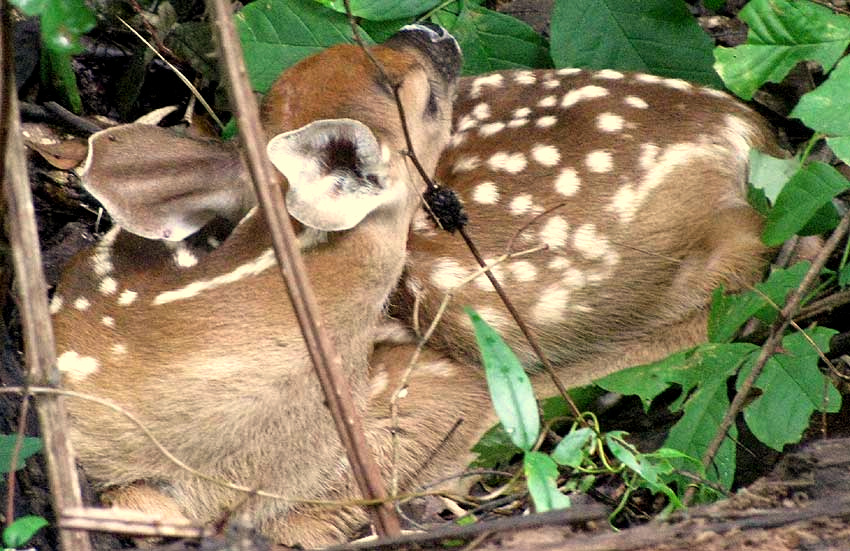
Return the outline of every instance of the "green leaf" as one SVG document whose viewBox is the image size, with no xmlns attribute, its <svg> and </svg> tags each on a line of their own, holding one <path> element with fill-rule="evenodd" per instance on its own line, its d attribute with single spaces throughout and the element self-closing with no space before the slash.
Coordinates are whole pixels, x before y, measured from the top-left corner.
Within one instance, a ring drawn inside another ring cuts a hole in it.
<svg viewBox="0 0 850 551">
<path fill-rule="evenodd" d="M 585 427 L 574 430 L 569 433 L 562 439 L 551 453 L 552 459 L 559 464 L 576 468 L 580 466 L 587 454 L 585 449 L 590 447 L 595 439 L 595 433 L 589 428 Z"/>
<path fill-rule="evenodd" d="M 235 15 L 235 21 L 243 47 L 246 65 L 254 91 L 265 92 L 283 70 L 304 58 L 335 44 L 351 42 L 352 35 L 347 16 L 328 9 L 311 0 L 257 0 Z M 364 40 L 371 43 L 367 34 L 360 33 Z"/>
<path fill-rule="evenodd" d="M 850 188 L 850 182 L 834 168 L 822 162 L 812 162 L 797 172 L 789 181 L 777 198 L 774 208 L 768 216 L 762 236 L 763 241 L 770 246 L 777 246 L 800 231 L 818 211 L 831 201 L 833 197 Z"/>
<path fill-rule="evenodd" d="M 841 137 L 826 138 L 827 143 L 838 158 L 844 162 L 850 164 L 850 136 L 843 136 Z"/>
<path fill-rule="evenodd" d="M 501 422 L 490 429 L 480 438 L 471 451 L 479 455 L 471 464 L 474 468 L 495 469 L 502 467 L 511 463 L 520 451 L 505 431 Z"/>
<path fill-rule="evenodd" d="M 772 272 L 767 280 L 755 286 L 758 292 L 750 291 L 741 294 L 725 295 L 721 289 L 715 290 L 711 306 L 708 324 L 708 340 L 717 343 L 730 341 L 744 323 L 755 316 L 767 323 L 771 323 L 775 318 L 777 310 L 765 297 L 781 308 L 788 293 L 799 286 L 810 266 L 809 262 L 799 262 L 786 269 L 777 269 Z"/>
<path fill-rule="evenodd" d="M 351 12 L 356 17 L 376 21 L 384 21 L 394 19 L 411 18 L 425 13 L 437 6 L 443 0 L 350 0 Z M 346 11 L 343 0 L 315 0 L 320 3 L 344 15 Z"/>
<path fill-rule="evenodd" d="M 712 67 L 712 41 L 701 29 L 682 0 L 643 0 L 639 2 L 624 2 L 620 0 L 557 0 L 552 12 L 551 29 L 552 58 L 557 67 L 609 68 L 647 72 L 664 76 L 679 77 L 720 88 L 722 84 Z"/>
<path fill-rule="evenodd" d="M 612 431 L 604 435 L 604 440 L 606 445 L 609 449 L 614 457 L 616 458 L 628 468 L 633 471 L 638 472 L 640 468 L 634 448 L 626 443 L 623 439 L 627 434 L 622 431 Z"/>
<path fill-rule="evenodd" d="M 850 281 L 850 264 L 845 264 L 841 269 L 839 273 L 839 284 L 842 288 L 847 286 Z"/>
<path fill-rule="evenodd" d="M 569 497 L 561 493 L 557 486 L 558 471 L 556 463 L 547 455 L 539 452 L 527 452 L 524 457 L 524 470 L 527 480 L 528 488 L 534 502 L 536 511 L 540 513 L 552 510 L 568 508 L 571 504 Z"/>
<path fill-rule="evenodd" d="M 800 119 L 811 129 L 826 134 L 844 136 L 850 135 L 850 109 L 847 109 L 847 92 L 850 87 L 850 57 L 844 57 L 833 70 L 826 81 L 816 88 L 802 96 L 789 116 Z"/>
<path fill-rule="evenodd" d="M 783 353 L 775 355 L 767 362 L 763 371 L 754 385 L 763 390 L 762 394 L 745 408 L 744 417 L 750 429 L 756 437 L 771 448 L 781 451 L 786 444 L 798 442 L 809 425 L 813 411 L 838 412 L 841 405 L 841 396 L 818 367 L 818 352 L 802 333 L 794 333 L 785 337 L 782 342 Z M 805 332 L 823 352 L 828 352 L 830 339 L 838 331 L 819 327 Z M 738 385 L 748 376 L 750 369 L 745 369 L 739 374 Z"/>
<path fill-rule="evenodd" d="M 481 354 L 490 393 L 494 408 L 507 433 L 516 446 L 525 451 L 531 450 L 537 440 L 540 429 L 540 422 L 537 405 L 529 378 L 516 356 L 498 334 L 475 312 L 465 308 L 472 321 L 476 339 Z"/>
<path fill-rule="evenodd" d="M 37 532 L 43 527 L 48 525 L 47 520 L 40 516 L 28 515 L 17 519 L 3 530 L 3 538 L 4 546 L 8 548 L 17 548 L 26 545 Z"/>
<path fill-rule="evenodd" d="M 645 409 L 649 410 L 652 400 L 670 387 L 671 382 L 679 378 L 675 371 L 686 371 L 692 364 L 692 350 L 678 352 L 660 361 L 615 372 L 594 382 L 599 386 L 607 391 L 629 395 L 637 395 L 642 401 Z"/>
<path fill-rule="evenodd" d="M 749 182 L 756 188 L 763 190 L 767 198 L 773 203 L 785 185 L 801 166 L 799 159 L 795 158 L 778 159 L 755 149 L 751 149 L 749 157 Z"/>
<path fill-rule="evenodd" d="M 496 70 L 522 68 L 542 68 L 551 66 L 546 41 L 528 25 L 512 17 L 492 11 L 482 7 L 465 3 L 459 14 L 455 15 L 444 9 L 434 15 L 434 20 L 453 34 L 458 41 L 463 52 L 464 62 L 462 72 L 467 75 L 484 73 Z"/>
<path fill-rule="evenodd" d="M 13 434 L 11 435 L 0 435 L 0 472 L 6 473 L 10 472 L 11 460 L 17 436 Z M 14 471 L 24 467 L 24 461 L 28 458 L 42 450 L 43 444 L 41 438 L 29 437 L 24 437 L 17 463 L 14 467 Z"/>
<path fill-rule="evenodd" d="M 830 9 L 807 1 L 771 0 L 751 0 L 739 14 L 739 18 L 749 25 L 748 43 L 734 48 L 719 47 L 715 49 L 715 67 L 728 88 L 743 98 L 749 100 L 757 89 L 766 82 L 780 82 L 799 61 L 814 60 L 820 63 L 825 71 L 829 71 L 842 55 L 850 42 L 850 18 L 832 13 Z"/>
</svg>

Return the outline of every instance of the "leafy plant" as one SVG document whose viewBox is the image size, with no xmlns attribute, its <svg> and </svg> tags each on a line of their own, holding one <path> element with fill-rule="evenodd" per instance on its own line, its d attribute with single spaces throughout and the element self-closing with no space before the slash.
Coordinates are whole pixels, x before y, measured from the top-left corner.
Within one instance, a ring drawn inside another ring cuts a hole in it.
<svg viewBox="0 0 850 551">
<path fill-rule="evenodd" d="M 15 465 L 12 465 L 12 457 L 17 439 L 17 435 L 0 435 L 0 469 L 5 473 L 23 468 L 26 459 L 42 450 L 43 444 L 41 438 L 24 437 Z M 48 524 L 47 520 L 40 516 L 29 515 L 18 518 L 3 530 L 2 538 L 4 547 L 9 548 L 16 548 L 26 545 L 30 540 L 40 529 Z"/>
</svg>

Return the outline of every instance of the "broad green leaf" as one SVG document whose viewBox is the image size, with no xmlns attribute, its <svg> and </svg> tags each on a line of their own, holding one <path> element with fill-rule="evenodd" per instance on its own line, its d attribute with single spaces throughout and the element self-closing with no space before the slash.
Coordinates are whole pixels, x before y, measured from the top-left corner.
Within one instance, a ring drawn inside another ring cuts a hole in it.
<svg viewBox="0 0 850 551">
<path fill-rule="evenodd" d="M 682 0 L 643 0 L 639 2 L 624 2 L 620 0 L 556 0 L 551 19 L 551 51 L 556 67 L 608 68 L 648 72 L 663 76 L 678 77 L 720 88 L 722 84 L 712 67 L 712 41 L 701 29 Z"/>
<path fill-rule="evenodd" d="M 467 308 L 466 310 L 472 321 L 476 339 L 481 354 L 491 398 L 496 412 L 506 432 L 517 447 L 525 451 L 531 450 L 537 440 L 540 429 L 540 422 L 537 404 L 530 381 L 518 359 L 498 334 L 475 312 Z"/>
<path fill-rule="evenodd" d="M 803 95 L 789 116 L 800 119 L 810 128 L 818 132 L 830 135 L 846 136 L 850 134 L 850 109 L 847 109 L 847 92 L 850 87 L 850 57 L 846 57 L 838 63 L 825 82 L 813 90 Z"/>
<path fill-rule="evenodd" d="M 763 241 L 770 246 L 777 246 L 800 231 L 818 211 L 831 201 L 833 197 L 850 188 L 850 182 L 834 168 L 822 162 L 812 162 L 794 175 L 780 193 L 776 200 L 774 208 L 768 216 L 762 236 Z"/>
<path fill-rule="evenodd" d="M 773 203 L 784 186 L 801 166 L 799 159 L 795 158 L 778 159 L 755 149 L 751 149 L 749 157 L 749 182 L 755 187 L 763 190 L 767 198 Z"/>
<path fill-rule="evenodd" d="M 850 164 L 850 136 L 827 138 L 827 143 L 838 158 L 844 162 Z"/>
<path fill-rule="evenodd" d="M 837 412 L 841 405 L 841 396 L 818 368 L 818 353 L 801 333 L 794 333 L 785 337 L 782 342 L 783 353 L 772 356 L 754 385 L 764 392 L 744 409 L 744 417 L 748 426 L 756 437 L 771 448 L 781 451 L 786 444 L 798 442 L 809 425 L 813 411 Z M 816 328 L 805 332 L 824 353 L 828 351 L 830 338 L 838 332 L 825 328 Z M 740 373 L 738 381 L 739 386 L 750 372 L 749 368 Z"/>
<path fill-rule="evenodd" d="M 527 480 L 528 488 L 534 502 L 536 511 L 541 512 L 567 508 L 572 506 L 569 497 L 561 493 L 557 486 L 558 471 L 556 463 L 547 455 L 539 452 L 527 452 L 524 457 L 524 470 Z"/>
<path fill-rule="evenodd" d="M 539 68 L 551 66 L 546 41 L 528 25 L 512 17 L 467 3 L 457 16 L 443 9 L 434 16 L 435 21 L 445 27 L 458 41 L 463 52 L 464 62 L 462 71 L 464 75 L 478 74 L 496 70 L 520 68 Z"/>
<path fill-rule="evenodd" d="M 517 447 L 511 440 L 500 423 L 490 429 L 480 438 L 471 451 L 479 456 L 470 464 L 476 468 L 495 469 L 510 464 L 520 451 Z"/>
<path fill-rule="evenodd" d="M 356 17 L 374 21 L 384 21 L 394 19 L 411 18 L 424 14 L 438 5 L 443 0 L 350 0 L 351 12 Z M 346 12 L 343 0 L 315 0 L 320 3 L 344 15 Z"/>
<path fill-rule="evenodd" d="M 17 436 L 13 434 L 11 435 L 0 435 L 0 472 L 7 473 L 10 471 L 10 465 Z M 14 471 L 24 467 L 24 461 L 28 458 L 42 450 L 42 439 L 33 437 L 24 437 L 17 463 L 14 467 Z"/>
<path fill-rule="evenodd" d="M 850 42 L 850 17 L 833 14 L 831 10 L 808 1 L 770 0 L 751 0 L 739 14 L 739 18 L 749 25 L 748 43 L 734 48 L 716 47 L 715 52 L 715 68 L 728 88 L 743 98 L 749 100 L 757 89 L 766 82 L 780 82 L 799 61 L 814 60 L 821 64 L 825 71 L 829 71 L 842 55 Z"/>
<path fill-rule="evenodd" d="M 850 264 L 846 264 L 846 265 L 842 267 L 839 273 L 839 285 L 842 287 L 847 287 L 850 282 Z"/>
<path fill-rule="evenodd" d="M 755 285 L 758 292 L 750 291 L 740 294 L 724 295 L 721 289 L 715 290 L 711 306 L 708 324 L 708 341 L 718 343 L 730 341 L 744 323 L 755 316 L 767 323 L 771 323 L 775 318 L 777 310 L 765 297 L 781 308 L 784 304 L 787 294 L 798 287 L 810 266 L 809 262 L 799 262 L 786 269 L 775 269 L 766 281 Z"/>
<path fill-rule="evenodd" d="M 243 47 L 246 65 L 254 91 L 265 92 L 284 69 L 304 58 L 335 44 L 353 41 L 347 16 L 330 10 L 311 0 L 257 0 L 247 6 L 234 17 Z M 363 39 L 371 43 L 369 36 L 361 32 Z"/>
<path fill-rule="evenodd" d="M 56 53 L 68 55 L 81 52 L 82 48 L 79 42 L 79 36 L 91 30 L 96 24 L 95 16 L 82 0 L 13 0 L 12 4 L 16 5 L 28 16 L 40 16 L 42 42 L 49 49 Z"/>
<path fill-rule="evenodd" d="M 663 445 L 681 451 L 689 456 L 701 458 L 705 452 L 729 406 L 725 376 L 715 379 L 707 380 L 686 400 L 683 407 L 684 415 L 671 429 L 669 434 Z M 734 479 L 736 450 L 734 442 L 737 438 L 737 429 L 733 423 L 713 462 L 705 474 L 707 478 L 718 483 L 724 488 L 729 489 Z M 673 465 L 680 469 L 690 469 L 688 462 L 672 460 Z"/>
<path fill-rule="evenodd" d="M 10 548 L 16 548 L 25 546 L 38 531 L 43 527 L 48 525 L 47 520 L 39 516 L 29 515 L 18 518 L 10 525 L 3 530 L 3 542 L 5 547 Z"/>
<path fill-rule="evenodd" d="M 637 395 L 641 400 L 646 410 L 648 410 L 654 398 L 669 388 L 672 381 L 678 377 L 671 372 L 679 370 L 686 370 L 692 365 L 691 350 L 678 352 L 660 361 L 619 371 L 606 376 L 594 382 L 606 391 L 630 395 Z"/>
<path fill-rule="evenodd" d="M 591 442 L 595 439 L 595 434 L 590 428 L 584 427 L 569 432 L 558 444 L 552 452 L 551 456 L 554 461 L 561 465 L 568 466 L 575 468 L 580 466 L 587 453 L 586 448 L 590 447 Z"/>
<path fill-rule="evenodd" d="M 612 431 L 604 435 L 604 441 L 614 457 L 615 457 L 628 468 L 633 471 L 639 472 L 640 466 L 634 449 L 622 439 L 627 435 L 622 431 Z"/>
</svg>

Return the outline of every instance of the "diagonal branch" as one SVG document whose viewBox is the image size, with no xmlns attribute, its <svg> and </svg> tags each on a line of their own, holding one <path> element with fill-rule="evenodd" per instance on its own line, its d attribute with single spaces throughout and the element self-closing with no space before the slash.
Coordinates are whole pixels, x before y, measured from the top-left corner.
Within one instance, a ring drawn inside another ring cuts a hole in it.
<svg viewBox="0 0 850 551">
<path fill-rule="evenodd" d="M 241 47 L 232 19 L 230 2 L 226 0 L 207 0 L 207 6 L 214 19 L 223 68 L 228 76 L 228 91 L 238 122 L 239 134 L 246 151 L 246 157 L 260 207 L 266 217 L 279 268 L 282 274 L 308 350 L 312 359 L 360 492 L 368 500 L 386 500 L 386 493 L 380 473 L 367 444 L 358 413 L 352 402 L 348 382 L 342 374 L 341 361 L 319 320 L 317 301 L 310 285 L 285 205 L 279 182 L 282 177 L 272 167 L 265 154 L 264 134 L 260 122 L 257 105 L 249 85 Z M 391 505 L 383 501 L 373 509 L 376 528 L 380 535 L 397 535 L 400 531 L 399 521 Z"/>
</svg>

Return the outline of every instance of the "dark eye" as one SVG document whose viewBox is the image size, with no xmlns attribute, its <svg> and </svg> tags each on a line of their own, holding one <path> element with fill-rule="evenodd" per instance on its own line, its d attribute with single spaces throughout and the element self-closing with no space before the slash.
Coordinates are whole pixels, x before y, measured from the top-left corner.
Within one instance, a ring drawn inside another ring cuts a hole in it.
<svg viewBox="0 0 850 551">
<path fill-rule="evenodd" d="M 438 112 L 438 103 L 436 94 L 434 94 L 433 89 L 429 92 L 428 102 L 426 106 L 426 114 L 430 116 L 435 116 Z"/>
</svg>

